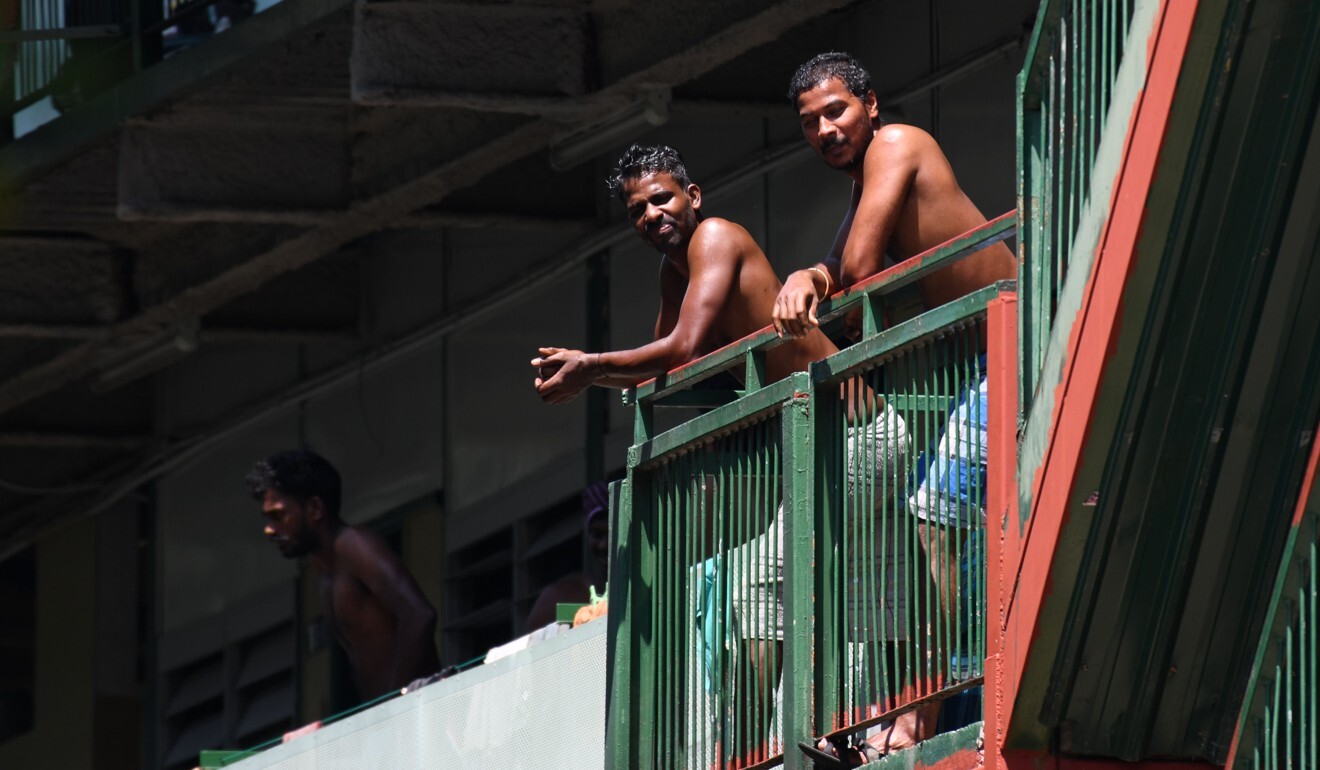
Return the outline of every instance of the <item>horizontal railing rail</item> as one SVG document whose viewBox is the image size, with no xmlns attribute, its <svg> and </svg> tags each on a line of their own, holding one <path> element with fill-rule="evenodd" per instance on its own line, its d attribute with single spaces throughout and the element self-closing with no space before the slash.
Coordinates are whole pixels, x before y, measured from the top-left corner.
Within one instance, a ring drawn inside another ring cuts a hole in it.
<svg viewBox="0 0 1320 770">
<path fill-rule="evenodd" d="M 863 310 L 863 335 L 873 333 L 882 328 L 879 302 L 895 292 L 971 255 L 992 244 L 1014 237 L 1017 233 L 1016 212 L 1007 212 L 977 228 L 900 263 L 837 293 L 819 304 L 817 316 L 823 326 L 858 308 Z M 748 388 L 760 386 L 756 381 L 757 363 L 752 357 L 761 355 L 786 341 L 778 336 L 770 325 L 763 329 L 623 393 L 625 406 L 657 404 L 717 374 L 743 366 Z"/>
</svg>

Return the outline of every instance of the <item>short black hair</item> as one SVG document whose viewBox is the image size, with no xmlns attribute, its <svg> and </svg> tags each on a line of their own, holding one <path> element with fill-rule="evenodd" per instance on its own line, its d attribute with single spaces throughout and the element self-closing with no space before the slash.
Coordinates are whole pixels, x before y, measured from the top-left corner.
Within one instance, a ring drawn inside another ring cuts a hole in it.
<svg viewBox="0 0 1320 770">
<path fill-rule="evenodd" d="M 256 463 L 245 479 L 249 491 L 254 499 L 261 500 L 269 489 L 292 497 L 304 505 L 311 497 L 319 497 L 332 517 L 339 517 L 342 487 L 340 474 L 327 460 L 309 449 L 299 448 L 276 453 Z"/>
<path fill-rule="evenodd" d="M 788 100 L 795 106 L 801 94 L 830 79 L 838 79 L 854 95 L 862 99 L 872 87 L 869 72 L 850 54 L 843 52 L 825 52 L 817 55 L 797 69 L 789 83 Z"/>
<path fill-rule="evenodd" d="M 676 149 L 665 145 L 650 146 L 633 143 L 621 156 L 616 167 L 606 182 L 610 190 L 623 201 L 623 187 L 626 182 L 659 172 L 668 173 L 681 187 L 686 188 L 692 183 L 682 157 Z"/>
</svg>

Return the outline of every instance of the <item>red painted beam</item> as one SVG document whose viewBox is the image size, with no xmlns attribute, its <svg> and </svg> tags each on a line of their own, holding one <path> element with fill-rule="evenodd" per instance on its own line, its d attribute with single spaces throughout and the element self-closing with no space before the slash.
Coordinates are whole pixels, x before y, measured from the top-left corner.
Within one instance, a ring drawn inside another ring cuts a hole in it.
<svg viewBox="0 0 1320 770">
<path fill-rule="evenodd" d="M 992 616 L 1001 637 L 988 645 L 987 678 L 987 766 L 996 768 L 1075 767 L 1081 770 L 1087 765 L 1057 764 L 1061 759 L 1005 751 L 1016 718 L 1033 718 L 1035 714 L 1013 715 L 1031 655 L 1053 656 L 1053 650 L 1038 650 L 1042 609 L 1053 592 L 1051 580 L 1057 569 L 1070 568 L 1055 561 L 1074 498 L 1082 492 L 1074 489 L 1105 374 L 1119 338 L 1124 292 L 1135 265 L 1147 198 L 1157 173 L 1178 79 L 1188 48 L 1198 3 L 1193 0 L 1165 1 L 1159 7 L 1147 54 L 1147 77 L 1126 130 L 1122 159 L 1110 202 L 1109 217 L 1098 240 L 1096 257 L 1078 311 L 1072 318 L 1058 317 L 1055 324 L 1068 324 L 1070 331 L 1059 383 L 1054 390 L 1053 413 L 1049 415 L 1046 453 L 1032 478 L 1013 481 L 1030 484 L 1032 507 L 1025 532 L 1018 536 L 1018 513 L 1010 510 L 1016 500 L 995 499 L 997 522 L 1004 531 L 989 539 L 994 551 L 990 567 L 998 571 L 989 581 Z M 989 494 L 1006 495 L 1011 480 L 1001 478 L 997 488 L 992 473 Z"/>
</svg>

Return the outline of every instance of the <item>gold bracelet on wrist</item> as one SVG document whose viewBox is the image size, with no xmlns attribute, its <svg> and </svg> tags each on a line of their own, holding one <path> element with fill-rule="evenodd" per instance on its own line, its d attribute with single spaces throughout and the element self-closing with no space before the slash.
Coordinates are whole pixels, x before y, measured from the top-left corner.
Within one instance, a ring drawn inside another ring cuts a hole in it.
<svg viewBox="0 0 1320 770">
<path fill-rule="evenodd" d="M 830 296 L 831 292 L 831 279 L 828 273 L 820 268 L 815 266 L 807 268 L 818 273 L 825 279 L 826 288 L 823 294 L 818 297 L 820 299 L 824 299 Z"/>
</svg>

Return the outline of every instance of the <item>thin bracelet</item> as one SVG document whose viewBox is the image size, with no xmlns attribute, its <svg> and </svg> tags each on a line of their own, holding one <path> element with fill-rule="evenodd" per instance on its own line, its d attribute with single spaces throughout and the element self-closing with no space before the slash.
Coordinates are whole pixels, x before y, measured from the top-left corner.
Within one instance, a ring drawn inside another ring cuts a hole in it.
<svg viewBox="0 0 1320 770">
<path fill-rule="evenodd" d="M 830 296 L 831 280 L 829 274 L 825 271 L 818 267 L 814 266 L 807 269 L 815 271 L 823 276 L 826 282 L 826 289 L 823 295 L 818 298 L 823 299 Z"/>
<path fill-rule="evenodd" d="M 596 371 L 596 377 L 603 377 L 604 375 L 603 369 L 601 363 L 601 353 L 597 352 L 596 355 L 595 365 Z"/>
</svg>

